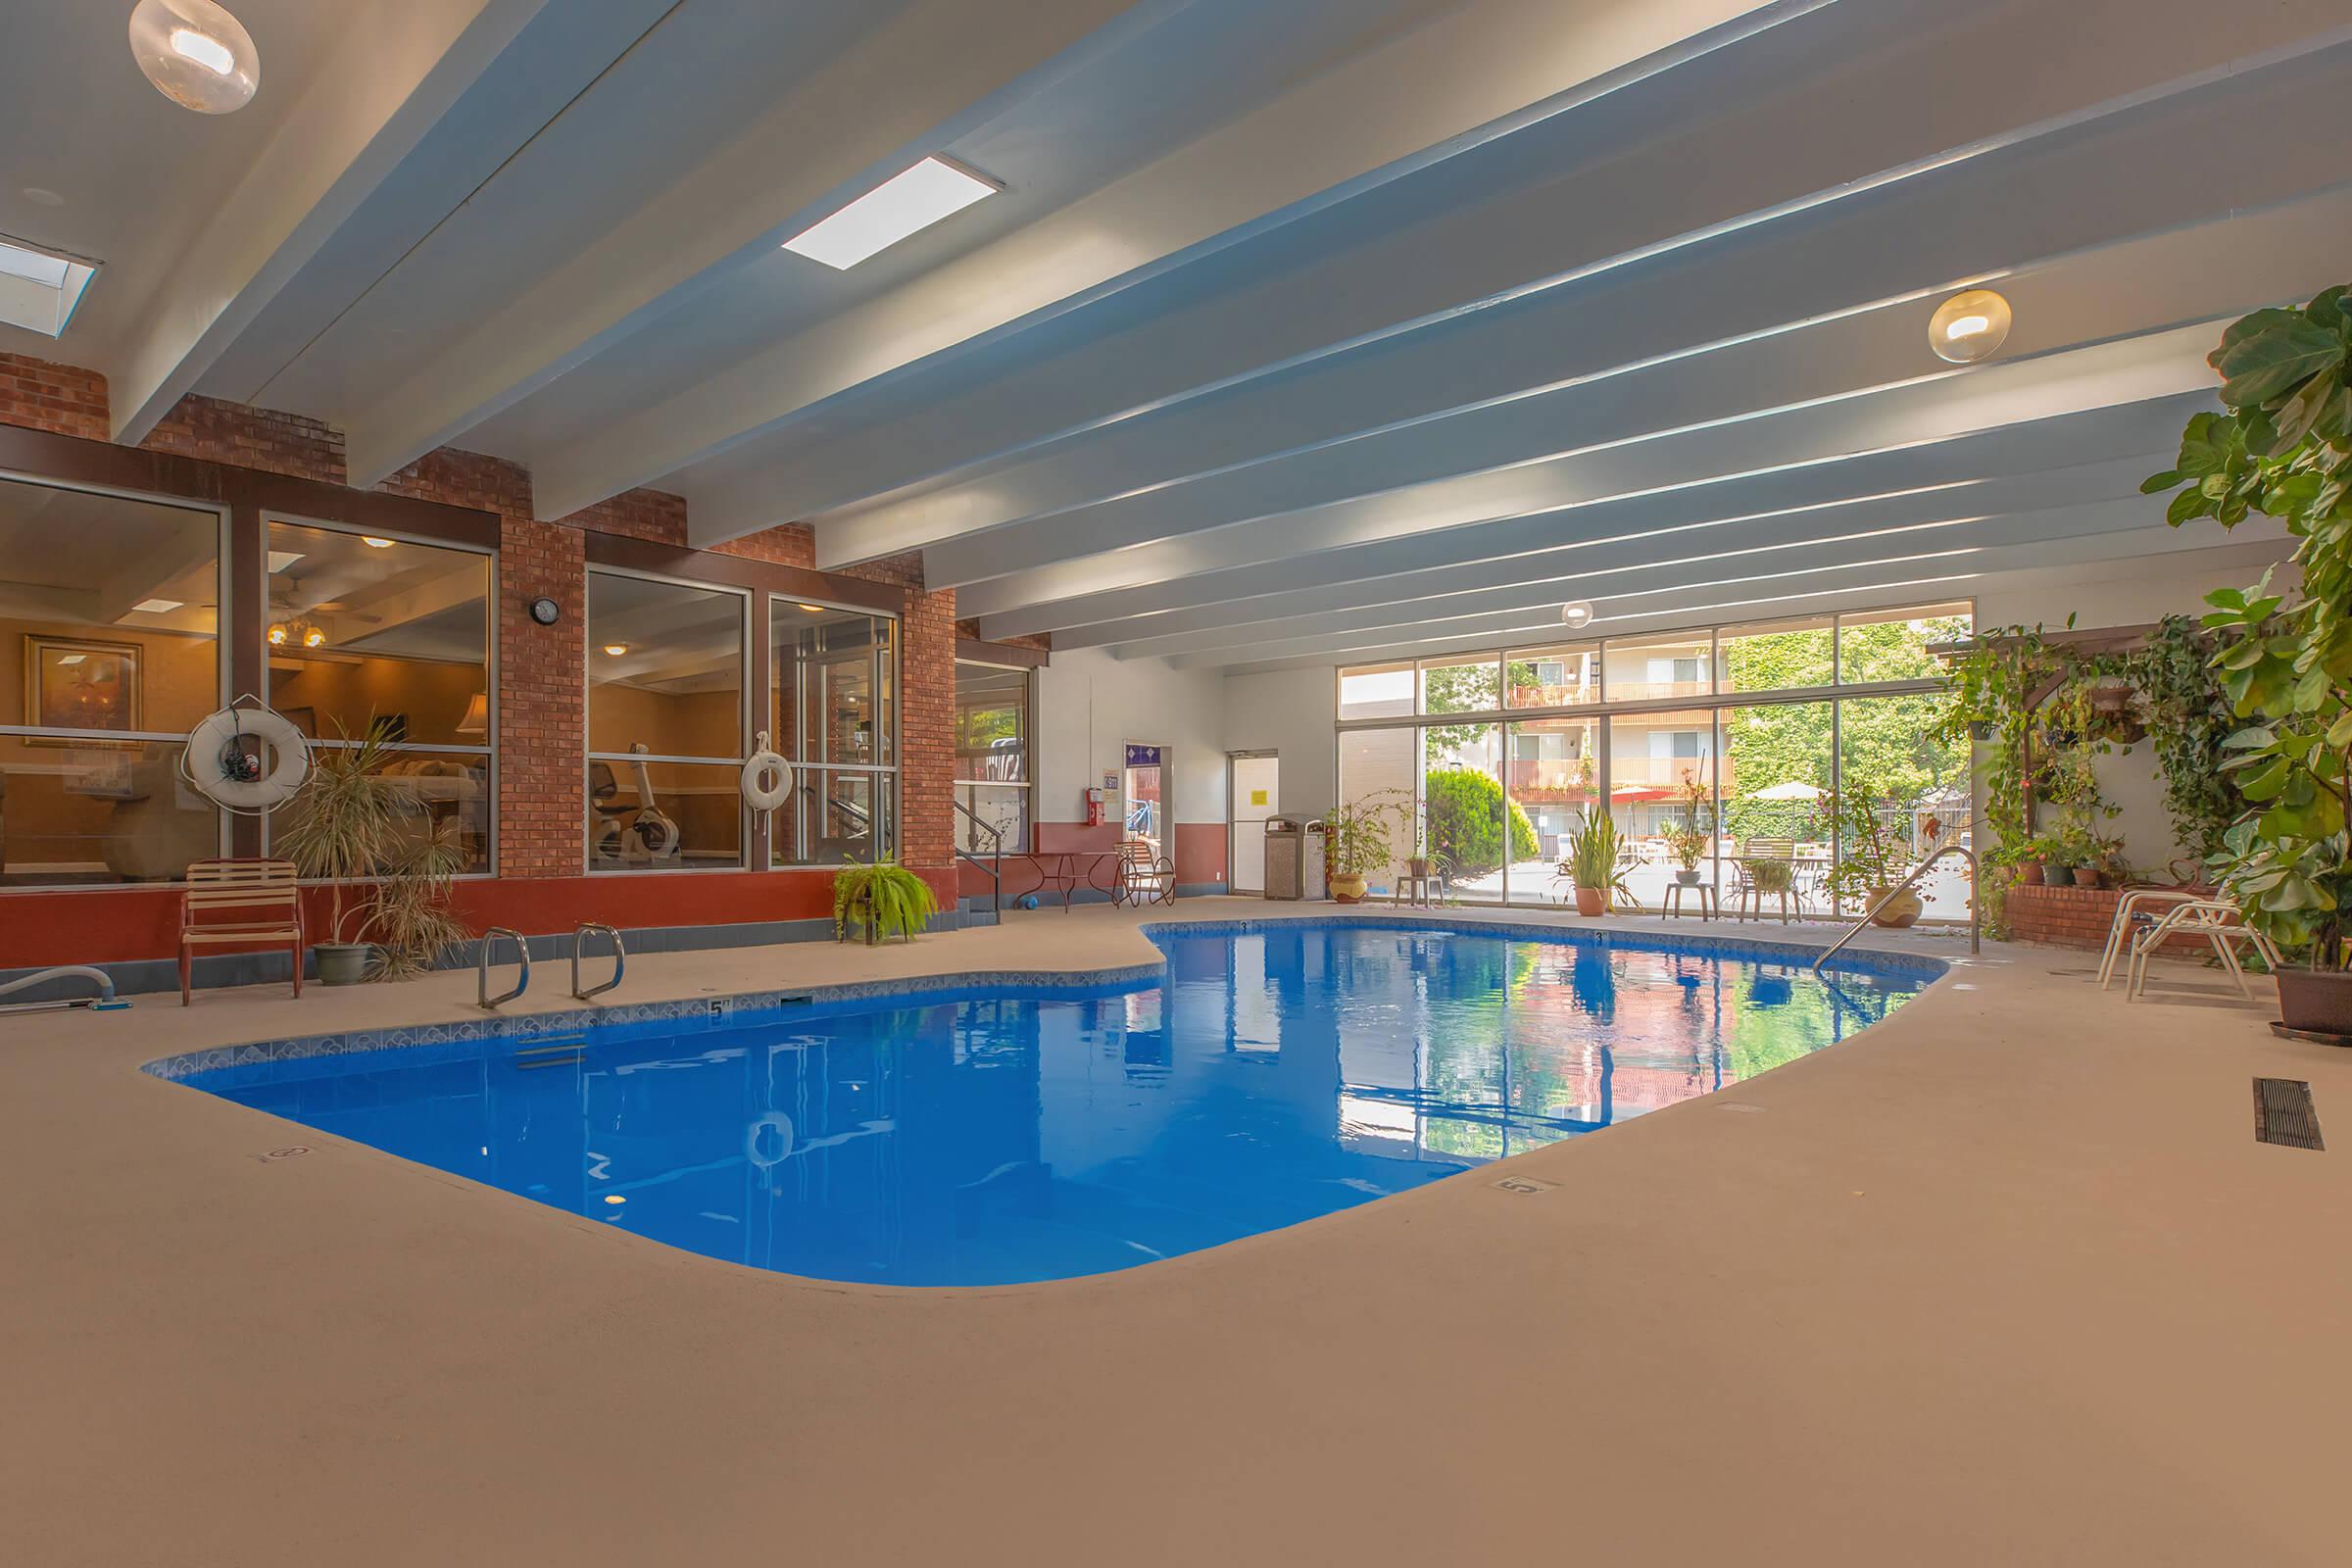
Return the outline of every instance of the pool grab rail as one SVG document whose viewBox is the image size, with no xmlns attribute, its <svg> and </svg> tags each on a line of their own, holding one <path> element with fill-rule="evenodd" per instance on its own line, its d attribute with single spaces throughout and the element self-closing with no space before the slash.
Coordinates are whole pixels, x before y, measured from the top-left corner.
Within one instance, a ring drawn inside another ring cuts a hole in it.
<svg viewBox="0 0 2352 1568">
<path fill-rule="evenodd" d="M 575 1000 L 586 1001 L 620 986 L 625 968 L 625 952 L 620 932 L 611 925 L 599 922 L 582 922 L 574 929 L 570 960 L 571 994 Z M 603 933 L 611 939 L 614 965 L 611 978 L 600 985 L 583 990 L 581 983 L 581 958 L 585 940 L 591 933 Z"/>
<path fill-rule="evenodd" d="M 486 1010 L 494 1010 L 501 1005 L 522 996 L 527 990 L 530 977 L 530 956 L 527 942 L 520 933 L 510 928 L 492 926 L 483 931 L 477 964 L 477 1004 Z M 489 975 L 495 942 L 501 936 L 512 939 L 517 949 L 519 967 L 518 982 L 513 990 L 492 999 L 488 994 Z"/>
<path fill-rule="evenodd" d="M 52 980 L 68 978 L 85 978 L 95 981 L 99 988 L 98 996 L 85 998 L 69 998 L 14 1004 L 0 1004 L 0 1012 L 59 1010 L 84 1005 L 95 1010 L 112 1010 L 128 1006 L 127 1003 L 118 1001 L 112 976 L 102 969 L 86 965 L 67 965 L 42 969 L 0 985 L 0 996 Z"/>
<path fill-rule="evenodd" d="M 1826 962 L 1867 926 L 1875 913 L 1916 883 L 1925 873 L 1946 856 L 1959 855 L 1970 866 L 1970 951 L 1973 956 L 1981 952 L 1981 899 L 1978 887 L 1980 868 L 1978 858 L 1970 849 L 1958 844 L 1949 844 L 1934 852 L 1884 897 L 1870 904 L 1861 916 L 1834 943 L 1812 961 L 1811 970 L 1818 975 Z"/>
</svg>

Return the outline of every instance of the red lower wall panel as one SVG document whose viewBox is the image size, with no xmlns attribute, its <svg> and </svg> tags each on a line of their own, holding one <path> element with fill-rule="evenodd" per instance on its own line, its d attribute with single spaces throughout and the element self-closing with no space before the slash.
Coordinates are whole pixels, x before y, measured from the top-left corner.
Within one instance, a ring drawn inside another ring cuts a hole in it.
<svg viewBox="0 0 2352 1568">
<path fill-rule="evenodd" d="M 499 924 L 532 935 L 568 932 L 580 921 L 601 921 L 623 929 L 831 918 L 833 872 L 813 869 L 751 874 L 703 873 L 487 879 L 458 883 L 455 908 L 473 929 Z M 124 888 L 94 891 L 32 892 L 0 896 L 0 929 L 6 967 L 176 958 L 180 897 L 175 889 Z M 328 895 L 316 887 L 306 893 L 307 923 L 315 938 L 323 935 L 328 917 Z M 955 876 L 945 870 L 921 872 L 944 905 L 955 899 Z"/>
</svg>

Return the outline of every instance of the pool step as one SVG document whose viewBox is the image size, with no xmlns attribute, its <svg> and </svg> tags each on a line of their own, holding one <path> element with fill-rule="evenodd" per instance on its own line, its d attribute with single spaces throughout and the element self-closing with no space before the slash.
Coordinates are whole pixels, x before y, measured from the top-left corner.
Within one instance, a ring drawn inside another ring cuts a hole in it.
<svg viewBox="0 0 2352 1568">
<path fill-rule="evenodd" d="M 517 1070 L 577 1065 L 581 1061 L 586 1040 L 584 1033 L 566 1036 L 549 1037 L 515 1051 L 511 1059 Z"/>
</svg>

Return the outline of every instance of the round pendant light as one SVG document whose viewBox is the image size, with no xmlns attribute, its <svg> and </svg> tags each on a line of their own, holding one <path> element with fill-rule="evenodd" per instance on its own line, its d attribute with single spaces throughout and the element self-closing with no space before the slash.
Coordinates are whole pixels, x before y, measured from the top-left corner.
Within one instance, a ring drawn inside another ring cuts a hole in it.
<svg viewBox="0 0 2352 1568">
<path fill-rule="evenodd" d="M 260 70 L 257 49 L 245 28 L 232 15 L 212 0 L 138 0 L 129 20 L 128 39 L 140 70 L 162 94 L 191 111 L 211 115 L 228 114 L 248 104 L 258 89 Z"/>
<path fill-rule="evenodd" d="M 1594 618 L 1594 608 L 1590 602 L 1576 601 L 1563 605 L 1560 613 L 1561 623 L 1573 630 L 1580 630 L 1589 625 Z"/>
<path fill-rule="evenodd" d="M 1932 351 L 1946 361 L 1963 365 L 1988 358 L 2002 346 L 2012 323 L 2011 306 L 2001 294 L 1987 289 L 1972 289 L 1956 294 L 1939 306 L 1931 319 L 1929 334 Z"/>
</svg>

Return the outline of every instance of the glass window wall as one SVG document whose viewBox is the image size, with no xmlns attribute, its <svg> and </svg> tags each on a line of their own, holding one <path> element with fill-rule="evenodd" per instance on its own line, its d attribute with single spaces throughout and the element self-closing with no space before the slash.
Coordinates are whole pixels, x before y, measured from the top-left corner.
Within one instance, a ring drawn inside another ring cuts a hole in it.
<svg viewBox="0 0 2352 1568">
<path fill-rule="evenodd" d="M 770 865 L 828 865 L 891 855 L 896 849 L 898 648 L 896 619 L 868 612 L 776 598 L 769 600 L 772 744 L 796 768 L 794 792 L 770 818 Z"/>
<path fill-rule="evenodd" d="M 588 576 L 587 864 L 592 872 L 742 868 L 748 835 L 739 779 L 747 749 L 745 714 L 747 596 L 738 591 L 593 569 Z"/>
</svg>

